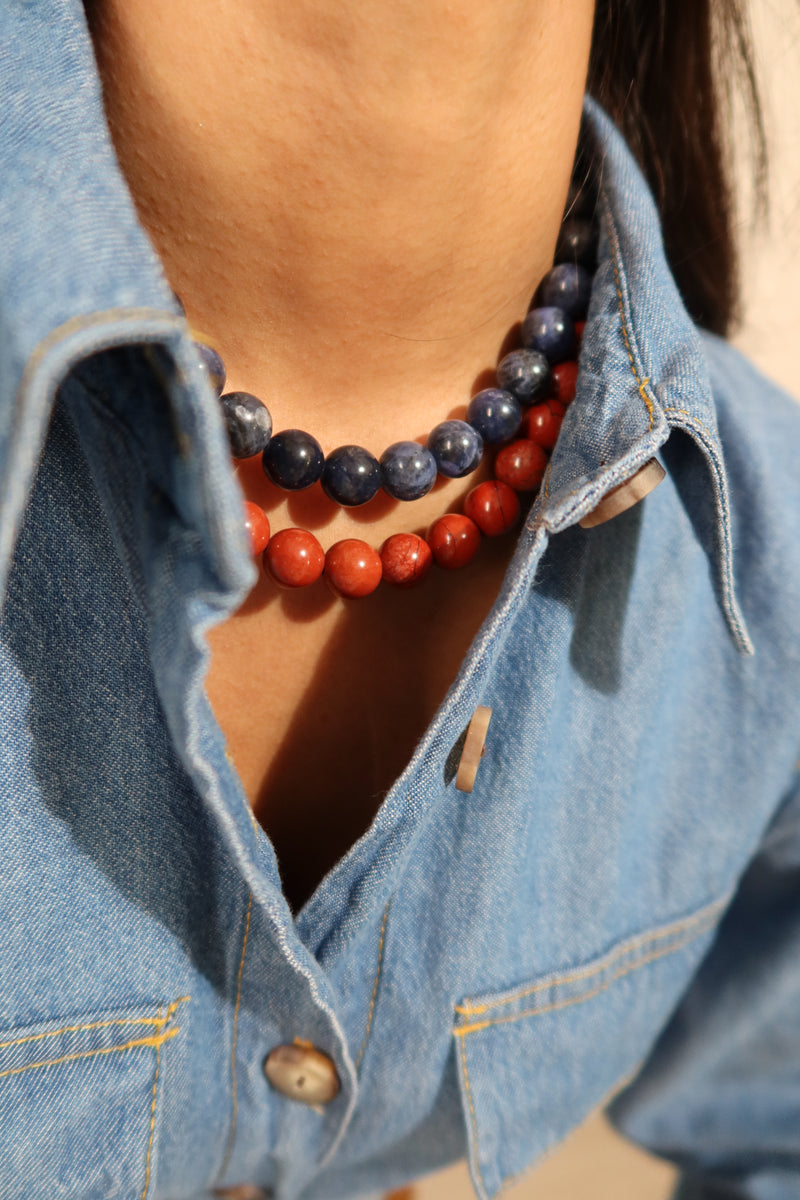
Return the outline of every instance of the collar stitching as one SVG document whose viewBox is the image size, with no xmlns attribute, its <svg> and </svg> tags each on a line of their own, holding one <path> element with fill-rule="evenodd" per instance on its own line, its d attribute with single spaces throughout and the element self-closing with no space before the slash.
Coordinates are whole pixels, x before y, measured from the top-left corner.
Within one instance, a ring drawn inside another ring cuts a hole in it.
<svg viewBox="0 0 800 1200">
<path fill-rule="evenodd" d="M 639 394 L 647 409 L 649 422 L 649 429 L 652 430 L 655 420 L 653 400 L 648 393 L 651 378 L 640 374 L 633 352 L 631 337 L 628 326 L 626 298 L 623 293 L 620 260 L 620 250 L 618 234 L 609 208 L 607 206 L 604 215 L 612 256 L 612 265 L 614 271 L 623 338 L 632 373 L 636 382 Z"/>
<path fill-rule="evenodd" d="M 627 313 L 626 297 L 623 291 L 622 275 L 620 264 L 620 250 L 618 234 L 609 207 L 605 204 L 604 218 L 611 251 L 623 340 L 632 373 L 636 382 L 638 392 L 647 410 L 649 432 L 653 429 L 655 422 L 655 414 L 653 398 L 649 393 L 650 377 L 641 374 L 634 355 L 632 338 L 629 328 Z M 543 483 L 543 501 L 546 505 L 549 497 L 551 471 L 549 463 Z"/>
</svg>

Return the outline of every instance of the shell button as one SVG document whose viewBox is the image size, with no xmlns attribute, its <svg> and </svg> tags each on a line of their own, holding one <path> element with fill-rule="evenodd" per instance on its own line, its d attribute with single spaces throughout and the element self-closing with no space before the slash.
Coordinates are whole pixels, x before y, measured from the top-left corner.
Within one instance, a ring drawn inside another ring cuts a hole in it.
<svg viewBox="0 0 800 1200">
<path fill-rule="evenodd" d="M 275 1047 L 266 1058 L 264 1068 L 266 1078 L 273 1087 L 287 1098 L 313 1106 L 329 1103 L 338 1093 L 340 1086 L 337 1070 L 330 1058 L 315 1048 L 311 1043 L 296 1038 L 294 1043 Z"/>
</svg>

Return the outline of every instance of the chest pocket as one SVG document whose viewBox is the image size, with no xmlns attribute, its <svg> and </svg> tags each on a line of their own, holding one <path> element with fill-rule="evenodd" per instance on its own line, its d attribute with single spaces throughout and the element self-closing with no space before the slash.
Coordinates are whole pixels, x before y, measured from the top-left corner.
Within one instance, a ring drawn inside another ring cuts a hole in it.
<svg viewBox="0 0 800 1200">
<path fill-rule="evenodd" d="M 116 1011 L 0 1031 L 0 1197 L 10 1200 L 145 1200 L 150 1186 L 160 1090 L 169 1043 L 179 1033 L 178 1014 L 182 1001 L 133 1010 Z"/>
<path fill-rule="evenodd" d="M 604 1103 L 631 1078 L 672 1011 L 707 946 L 728 896 L 686 918 L 621 942 L 600 957 L 569 970 L 542 977 L 507 992 L 467 998 L 457 1006 L 454 1032 L 472 1179 L 479 1197 L 488 1200 L 530 1168 L 540 1156 L 557 1144 L 591 1111 Z"/>
</svg>

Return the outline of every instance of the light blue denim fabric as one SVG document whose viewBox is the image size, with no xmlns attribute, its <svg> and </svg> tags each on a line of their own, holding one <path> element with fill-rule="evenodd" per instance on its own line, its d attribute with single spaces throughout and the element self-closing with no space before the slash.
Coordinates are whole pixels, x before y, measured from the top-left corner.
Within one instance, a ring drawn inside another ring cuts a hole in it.
<svg viewBox="0 0 800 1200">
<path fill-rule="evenodd" d="M 0 573 L 6 595 L 0 642 L 0 1196 L 6 1200 L 198 1200 L 216 1186 L 253 1182 L 286 1199 L 335 1200 L 384 1189 L 466 1155 L 478 1196 L 493 1197 L 616 1092 L 612 1114 L 626 1132 L 684 1166 L 686 1199 L 721 1195 L 783 1200 L 800 1195 L 800 410 L 725 345 L 691 326 L 663 257 L 657 211 L 627 148 L 595 104 L 585 110 L 603 162 L 601 253 L 575 400 L 498 598 L 435 719 L 368 830 L 294 918 L 283 899 L 272 845 L 252 819 L 203 689 L 204 631 L 239 602 L 253 577 L 217 401 L 198 377 L 188 334 L 130 200 L 107 137 L 89 40 L 79 0 L 0 0 Z M 265 1055 L 299 1036 L 333 1058 L 343 1088 L 319 1111 L 281 1097 L 264 1079 Z M 576 521 L 655 453 L 668 469 L 665 481 L 641 504 L 604 526 L 583 531 Z M 471 796 L 454 790 L 451 753 L 478 703 L 494 708 L 487 751 Z"/>
</svg>

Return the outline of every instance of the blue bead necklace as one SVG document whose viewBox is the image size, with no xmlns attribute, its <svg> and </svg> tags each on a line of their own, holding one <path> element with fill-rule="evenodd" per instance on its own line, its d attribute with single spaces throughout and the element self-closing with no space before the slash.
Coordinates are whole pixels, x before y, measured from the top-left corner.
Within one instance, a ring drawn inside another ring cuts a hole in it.
<svg viewBox="0 0 800 1200">
<path fill-rule="evenodd" d="M 325 455 L 317 439 L 303 430 L 289 429 L 273 434 L 273 421 L 267 406 L 252 393 L 223 391 L 226 375 L 223 359 L 213 346 L 197 337 L 198 365 L 219 396 L 234 458 L 241 459 L 261 454 L 264 472 L 273 483 L 286 491 L 301 491 L 319 481 L 328 498 L 345 507 L 360 506 L 374 497 L 380 488 L 397 501 L 419 500 L 431 490 L 438 474 L 451 478 L 462 478 L 477 469 L 486 446 L 498 446 L 513 439 L 522 422 L 525 410 L 549 397 L 552 367 L 569 359 L 576 350 L 576 322 L 584 319 L 588 306 L 597 248 L 597 228 L 588 215 L 568 217 L 562 224 L 553 265 L 538 287 L 532 305 L 521 326 L 521 347 L 506 354 L 497 365 L 497 387 L 486 388 L 475 395 L 468 406 L 465 421 L 453 419 L 438 423 L 428 436 L 425 447 L 414 441 L 400 441 L 388 446 L 379 459 L 361 445 L 343 445 Z M 574 193 L 566 211 L 575 205 Z"/>
</svg>

